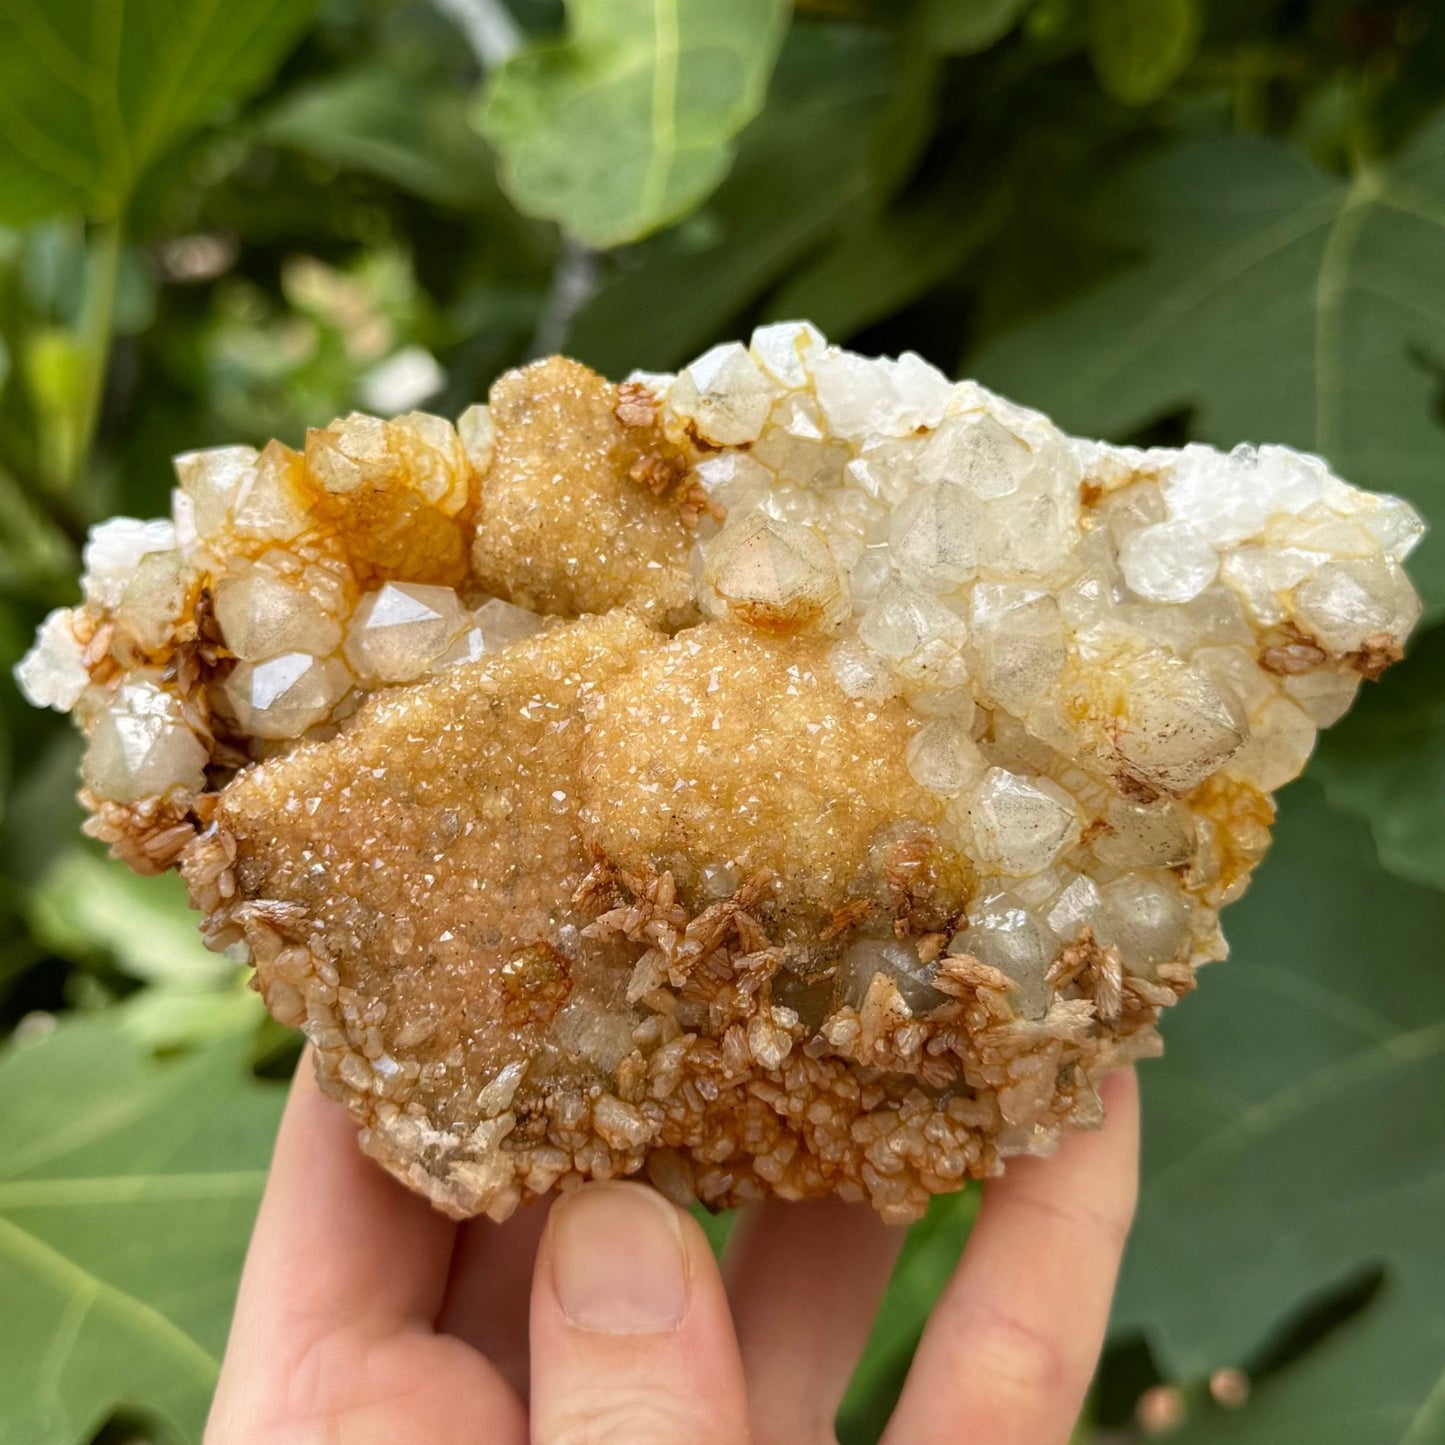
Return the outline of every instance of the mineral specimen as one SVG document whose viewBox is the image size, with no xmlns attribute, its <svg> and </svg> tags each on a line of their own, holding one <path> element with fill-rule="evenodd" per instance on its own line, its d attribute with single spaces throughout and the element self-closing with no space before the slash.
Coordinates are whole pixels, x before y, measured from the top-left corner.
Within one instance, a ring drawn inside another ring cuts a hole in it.
<svg viewBox="0 0 1445 1445">
<path fill-rule="evenodd" d="M 1224 956 L 1218 909 L 1239 894 L 1268 840 L 1272 801 L 1357 689 L 1398 657 L 1419 605 L 1400 565 L 1422 529 L 1406 503 L 1351 489 L 1316 458 L 1277 447 L 1131 449 L 1069 439 L 1044 418 L 908 356 L 876 361 L 832 348 L 807 324 L 779 324 L 708 352 L 677 376 L 639 375 L 619 386 L 555 357 L 510 374 L 460 419 L 352 416 L 309 434 L 304 449 L 232 447 L 180 457 L 172 521 L 104 523 L 87 546 L 83 604 L 48 617 L 18 679 L 34 702 L 74 712 L 89 742 L 83 768 L 90 830 L 140 871 L 180 867 L 213 946 L 244 945 L 268 1009 L 311 1039 L 324 1087 L 350 1106 L 367 1152 L 450 1214 L 499 1217 L 554 1186 L 643 1170 L 670 1197 L 722 1206 L 765 1194 L 866 1198 L 889 1220 L 1100 1117 L 1095 1081 L 1114 1064 L 1157 1051 L 1157 1015 L 1191 988 L 1198 964 Z"/>
</svg>

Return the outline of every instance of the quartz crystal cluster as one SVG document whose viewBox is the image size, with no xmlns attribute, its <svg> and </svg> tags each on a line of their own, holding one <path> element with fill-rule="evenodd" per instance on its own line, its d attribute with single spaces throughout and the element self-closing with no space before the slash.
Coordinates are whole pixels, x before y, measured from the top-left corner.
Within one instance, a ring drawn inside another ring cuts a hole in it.
<svg viewBox="0 0 1445 1445">
<path fill-rule="evenodd" d="M 1130 449 L 1070 439 L 1043 417 L 908 356 L 873 360 L 831 347 L 807 324 L 776 324 L 709 351 L 677 375 L 638 374 L 618 387 L 560 357 L 509 374 L 459 419 L 351 416 L 307 435 L 304 449 L 231 447 L 181 456 L 171 520 L 105 522 L 86 547 L 83 602 L 49 616 L 17 675 L 33 702 L 72 711 L 88 742 L 83 771 L 90 830 L 138 870 L 180 867 L 213 946 L 242 945 L 269 1010 L 313 1043 L 323 1085 L 352 1109 L 367 1152 L 451 1214 L 500 1216 L 556 1185 L 642 1171 L 670 1197 L 722 1206 L 762 1195 L 866 1197 L 889 1220 L 914 1218 L 930 1197 L 1098 1121 L 1100 1073 L 1158 1048 L 1154 1024 L 1224 947 L 1217 920 L 1267 846 L 1274 790 L 1293 778 L 1360 685 L 1398 658 L 1419 606 L 1401 565 L 1422 527 L 1406 503 L 1348 487 L 1317 458 L 1277 447 Z"/>
</svg>

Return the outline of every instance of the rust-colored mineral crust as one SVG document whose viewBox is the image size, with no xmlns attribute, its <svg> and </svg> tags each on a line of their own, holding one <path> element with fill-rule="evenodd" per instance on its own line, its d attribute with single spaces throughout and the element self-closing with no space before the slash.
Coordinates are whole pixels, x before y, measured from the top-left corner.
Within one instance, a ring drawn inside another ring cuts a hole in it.
<svg viewBox="0 0 1445 1445">
<path fill-rule="evenodd" d="M 452 1215 L 504 1217 L 521 1202 L 586 1178 L 642 1172 L 673 1199 L 725 1206 L 761 1196 L 866 1198 L 890 1221 L 916 1218 L 929 1198 L 1099 1121 L 1099 1075 L 1158 1049 L 1157 1018 L 1224 949 L 1217 911 L 1240 892 L 1268 842 L 1273 790 L 1294 776 L 1360 684 L 1398 657 L 1419 606 L 1400 564 L 1422 530 L 1408 505 L 1345 486 L 1318 459 L 1279 448 L 1145 452 L 1068 439 L 1044 418 L 907 356 L 875 361 L 830 348 L 808 325 L 782 324 L 706 354 L 677 376 L 639 375 L 619 387 L 560 357 L 509 374 L 460 419 L 349 417 L 308 435 L 304 449 L 234 447 L 180 457 L 173 519 L 104 523 L 87 545 L 83 604 L 52 614 L 17 675 L 32 701 L 74 712 L 88 742 L 83 771 L 91 831 L 140 872 L 179 866 L 212 946 L 245 945 L 267 1008 L 313 1043 L 323 1086 L 351 1108 L 367 1153 Z"/>
</svg>

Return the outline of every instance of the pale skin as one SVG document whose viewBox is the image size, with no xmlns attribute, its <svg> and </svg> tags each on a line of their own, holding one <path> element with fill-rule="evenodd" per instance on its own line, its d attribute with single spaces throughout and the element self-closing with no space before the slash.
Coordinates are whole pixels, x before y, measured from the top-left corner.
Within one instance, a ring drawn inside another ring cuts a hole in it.
<svg viewBox="0 0 1445 1445">
<path fill-rule="evenodd" d="M 247 1262 L 205 1445 L 624 1445 L 823 1445 L 834 1440 L 833 1420 L 904 1235 L 861 1205 L 769 1202 L 744 1215 L 720 1269 L 695 1221 L 641 1183 L 596 1183 L 520 1212 L 505 1224 L 452 1224 L 362 1156 L 344 1109 L 320 1095 L 304 1058 L 288 1102 Z M 1052 1160 L 1019 1159 L 988 1186 L 966 1251 L 928 1324 L 883 1445 L 1066 1445 L 1092 1378 L 1136 1194 L 1139 1102 L 1129 1070 L 1105 1079 L 1106 1127 L 1070 1137 Z"/>
</svg>

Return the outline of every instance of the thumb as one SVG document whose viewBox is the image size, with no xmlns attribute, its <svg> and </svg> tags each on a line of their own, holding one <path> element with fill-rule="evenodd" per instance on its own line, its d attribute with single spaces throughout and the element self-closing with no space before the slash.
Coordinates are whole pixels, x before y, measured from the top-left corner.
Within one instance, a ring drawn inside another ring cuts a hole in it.
<svg viewBox="0 0 1445 1445">
<path fill-rule="evenodd" d="M 706 1238 L 694 1220 L 651 1189 L 638 1183 L 590 1183 L 558 1199 L 551 1212 L 536 1261 L 531 1307 L 532 1363 L 532 1439 L 535 1445 L 624 1442 L 628 1445 L 747 1445 L 747 1406 L 740 1359 L 723 1285 Z"/>
</svg>

